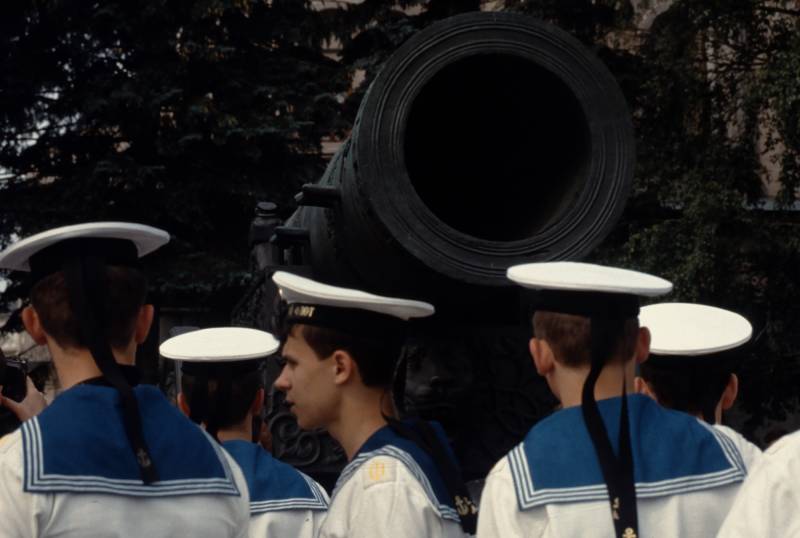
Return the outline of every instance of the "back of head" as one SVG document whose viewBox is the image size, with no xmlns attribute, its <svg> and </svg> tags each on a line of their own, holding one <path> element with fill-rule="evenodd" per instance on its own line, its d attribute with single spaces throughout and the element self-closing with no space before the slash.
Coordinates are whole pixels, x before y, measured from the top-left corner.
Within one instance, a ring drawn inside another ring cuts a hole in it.
<svg viewBox="0 0 800 538">
<path fill-rule="evenodd" d="M 147 280 L 141 271 L 131 267 L 109 266 L 105 268 L 107 294 L 103 299 L 101 315 L 105 321 L 106 337 L 112 348 L 121 349 L 129 345 L 133 337 L 136 318 L 140 308 L 145 304 L 147 288 Z M 89 343 L 83 341 L 78 321 L 70 304 L 69 295 L 63 272 L 56 272 L 42 279 L 33 286 L 30 293 L 30 299 L 46 333 L 51 337 L 63 348 L 87 348 Z"/>
<path fill-rule="evenodd" d="M 546 341 L 552 350 L 557 361 L 563 365 L 572 368 L 590 367 L 591 363 L 591 322 L 589 318 L 583 316 L 545 311 L 537 311 L 533 317 L 534 336 Z M 613 334 L 606 335 L 612 344 L 609 362 L 619 361 L 626 362 L 634 356 L 638 337 L 639 327 L 638 319 L 634 317 L 624 320 L 613 329 Z"/>
<path fill-rule="evenodd" d="M 640 365 L 640 374 L 654 392 L 659 403 L 665 407 L 695 415 L 705 415 L 715 408 L 720 400 L 733 372 L 733 367 L 728 364 L 685 364 L 664 366 L 651 359 Z"/>
<path fill-rule="evenodd" d="M 200 402 L 193 401 L 193 397 L 205 397 L 205 417 L 200 418 L 202 422 L 208 423 L 208 418 L 213 416 L 219 429 L 230 428 L 239 424 L 246 418 L 259 390 L 263 387 L 263 381 L 260 370 L 252 370 L 233 376 L 230 381 L 230 392 L 223 400 L 220 396 L 220 377 L 210 373 L 207 378 L 207 390 L 203 396 L 194 396 L 200 394 L 195 390 L 199 379 L 196 374 L 184 372 L 181 377 L 181 390 L 190 408 L 194 409 Z"/>
</svg>

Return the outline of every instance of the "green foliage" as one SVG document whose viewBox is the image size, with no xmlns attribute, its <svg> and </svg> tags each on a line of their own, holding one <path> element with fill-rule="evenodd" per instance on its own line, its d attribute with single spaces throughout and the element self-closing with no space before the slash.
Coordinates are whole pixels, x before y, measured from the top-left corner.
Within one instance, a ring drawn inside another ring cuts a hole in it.
<svg viewBox="0 0 800 538">
<path fill-rule="evenodd" d="M 354 120 L 363 95 L 383 63 L 397 48 L 418 31 L 437 20 L 462 13 L 479 10 L 482 4 L 481 0 L 366 0 L 361 3 L 348 5 L 345 9 L 331 9 L 325 12 L 331 33 L 342 45 L 342 65 L 351 75 L 358 71 L 364 71 L 364 81 L 349 94 L 344 104 L 344 110 L 350 122 Z"/>
<path fill-rule="evenodd" d="M 133 220 L 164 227 L 176 236 L 161 265 L 166 280 L 158 288 L 216 289 L 226 285 L 228 272 L 247 269 L 246 232 L 256 199 L 267 197 L 283 203 L 305 182 L 315 180 L 323 168 L 319 145 L 321 136 L 339 133 L 343 127 L 335 94 L 350 86 L 347 73 L 321 52 L 326 34 L 319 29 L 320 16 L 304 1 L 202 0 L 101 2 L 11 1 L 0 6 L 0 167 L 6 179 L 0 186 L 0 213 L 6 237 L 12 231 L 26 234 L 57 225 L 96 219 Z M 184 279 L 174 266 L 197 258 Z"/>
<path fill-rule="evenodd" d="M 90 3 L 50 0 L 8 0 L 0 6 L 0 244 L 13 233 L 28 233 L 56 225 L 94 219 L 136 220 L 162 226 L 176 235 L 171 247 L 156 257 L 157 289 L 171 301 L 231 305 L 246 282 L 246 231 L 255 201 L 268 198 L 291 210 L 290 197 L 300 185 L 321 175 L 320 138 L 345 136 L 365 90 L 386 58 L 418 30 L 443 17 L 481 8 L 481 0 L 373 0 L 316 10 L 303 0 L 168 0 Z M 593 258 L 662 274 L 676 283 L 673 300 L 701 301 L 734 309 L 751 318 L 758 333 L 742 383 L 743 407 L 752 415 L 749 428 L 794 409 L 800 378 L 800 241 L 797 213 L 791 211 L 800 181 L 800 12 L 763 0 L 676 0 L 646 28 L 640 28 L 639 11 L 651 3 L 626 0 L 506 0 L 506 9 L 524 12 L 560 25 L 598 53 L 619 81 L 634 116 L 639 157 L 633 195 L 618 227 Z M 780 183 L 776 211 L 765 211 L 762 180 L 767 165 Z M 333 38 L 343 45 L 338 62 L 322 54 Z M 363 72 L 365 83 L 351 89 L 351 78 Z M 11 300 L 19 294 L 17 283 L 3 297 Z"/>
<path fill-rule="evenodd" d="M 798 152 L 798 79 L 800 12 L 776 9 L 772 3 L 751 0 L 731 1 L 679 0 L 655 20 L 638 49 L 640 77 L 623 74 L 632 83 L 626 89 L 637 127 L 638 168 L 634 194 L 614 238 L 605 247 L 604 258 L 663 275 L 676 283 L 671 300 L 698 301 L 729 308 L 748 316 L 756 329 L 756 337 L 741 381 L 742 406 L 751 416 L 746 426 L 749 434 L 767 418 L 780 418 L 796 408 L 800 367 L 797 359 L 800 348 L 800 294 L 798 220 L 796 212 L 785 211 L 796 201 Z M 763 179 L 773 166 L 780 186 L 776 207 L 765 202 Z"/>
<path fill-rule="evenodd" d="M 522 12 L 550 22 L 569 32 L 592 48 L 603 47 L 603 41 L 608 32 L 618 32 L 632 29 L 634 12 L 631 2 L 626 0 L 539 0 L 535 1 L 523 0 L 511 0 L 506 3 L 506 9 Z"/>
</svg>

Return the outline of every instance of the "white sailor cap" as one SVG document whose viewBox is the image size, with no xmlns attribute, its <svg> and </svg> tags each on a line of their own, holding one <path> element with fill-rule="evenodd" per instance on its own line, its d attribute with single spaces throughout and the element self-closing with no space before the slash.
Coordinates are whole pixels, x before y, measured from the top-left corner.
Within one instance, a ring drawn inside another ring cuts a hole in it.
<svg viewBox="0 0 800 538">
<path fill-rule="evenodd" d="M 180 374 L 193 376 L 195 380 L 190 393 L 191 408 L 190 419 L 197 424 L 206 423 L 208 433 L 216 439 L 220 423 L 220 411 L 230 402 L 234 379 L 256 372 L 264 359 L 278 350 L 280 344 L 271 333 L 251 328 L 233 327 L 218 327 L 195 330 L 183 333 L 168 339 L 159 346 L 159 353 L 166 358 L 180 361 Z M 215 404 L 209 404 L 209 388 L 208 383 L 211 378 L 217 381 L 217 390 L 214 396 Z M 185 382 L 182 377 L 178 379 L 183 392 Z"/>
<path fill-rule="evenodd" d="M 375 295 L 364 291 L 330 285 L 283 271 L 278 271 L 272 277 L 288 307 L 284 321 L 289 324 L 299 323 L 343 330 L 373 331 L 394 328 L 413 318 L 421 318 L 433 315 L 435 311 L 433 305 L 420 301 Z"/>
<path fill-rule="evenodd" d="M 652 275 L 632 270 L 586 263 L 561 261 L 524 264 L 510 267 L 507 271 L 508 278 L 521 286 L 538 291 L 533 305 L 539 310 L 586 316 L 601 316 L 615 313 L 625 316 L 635 316 L 638 312 L 638 297 L 643 296 L 656 296 L 671 292 L 672 284 L 668 281 Z"/>
<path fill-rule="evenodd" d="M 250 328 L 236 327 L 217 327 L 196 330 L 184 333 L 165 340 L 159 347 L 160 354 L 165 358 L 194 363 L 227 363 L 264 358 L 276 352 L 281 344 L 270 332 Z"/>
<path fill-rule="evenodd" d="M 752 326 L 743 316 L 727 310 L 707 305 L 684 303 L 661 303 L 643 307 L 639 314 L 640 325 L 648 328 L 651 334 L 650 353 L 661 356 L 702 357 L 711 358 L 723 352 L 737 348 L 748 342 L 752 335 Z"/>
<path fill-rule="evenodd" d="M 128 439 L 139 466 L 142 480 L 146 484 L 157 482 L 158 476 L 143 435 L 136 399 L 114 358 L 113 352 L 105 334 L 105 320 L 102 305 L 108 302 L 109 296 L 104 271 L 107 266 L 137 266 L 138 258 L 169 242 L 169 235 L 162 230 L 139 224 L 119 222 L 94 222 L 55 228 L 21 240 L 0 253 L 0 268 L 30 272 L 33 284 L 58 271 L 63 271 L 69 302 L 78 326 L 81 343 L 87 347 L 104 378 L 118 391 L 123 402 L 123 418 Z"/>
<path fill-rule="evenodd" d="M 142 224 L 122 222 L 93 222 L 60 227 L 48 230 L 23 239 L 11 245 L 0 253 L 0 268 L 34 273 L 35 280 L 59 270 L 65 257 L 77 254 L 101 256 L 108 265 L 132 265 L 139 258 L 156 250 L 168 242 L 170 238 L 169 234 L 163 230 Z"/>
</svg>

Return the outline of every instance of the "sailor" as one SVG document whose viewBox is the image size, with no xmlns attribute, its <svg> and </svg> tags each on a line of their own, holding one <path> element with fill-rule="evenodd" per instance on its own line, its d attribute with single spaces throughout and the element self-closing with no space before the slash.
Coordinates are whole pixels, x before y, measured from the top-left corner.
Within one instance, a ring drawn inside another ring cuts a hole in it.
<svg viewBox="0 0 800 538">
<path fill-rule="evenodd" d="M 442 430 L 435 425 L 421 421 L 401 421 L 393 417 L 392 398 L 389 389 L 404 339 L 408 320 L 433 315 L 434 307 L 424 302 L 380 296 L 357 290 L 333 286 L 284 272 L 275 272 L 273 279 L 286 303 L 282 355 L 286 363 L 274 386 L 284 392 L 287 403 L 302 429 L 324 428 L 340 443 L 349 461 L 336 483 L 327 517 L 320 531 L 321 538 L 427 537 L 431 538 L 458 537 L 474 531 L 477 510 L 470 500 Z"/>
<path fill-rule="evenodd" d="M 544 377 L 563 408 L 535 425 L 517 447 L 496 464 L 488 476 L 482 497 L 478 537 L 562 537 L 610 536 L 714 537 L 747 470 L 735 441 L 690 415 L 663 408 L 649 397 L 632 394 L 634 366 L 647 358 L 650 337 L 647 329 L 638 327 L 639 296 L 656 296 L 669 292 L 673 285 L 659 277 L 628 270 L 574 262 L 550 262 L 512 266 L 508 271 L 509 279 L 531 290 L 534 334 L 529 346 L 537 372 Z"/>
<path fill-rule="evenodd" d="M 138 373 L 134 365 L 137 345 L 144 341 L 153 318 L 153 307 L 145 302 L 147 284 L 137 259 L 168 243 L 169 235 L 162 230 L 134 223 L 98 222 L 56 228 L 21 240 L 0 253 L 0 267 L 31 273 L 31 303 L 22 313 L 23 323 L 35 342 L 48 346 L 62 392 L 47 408 L 0 441 L 0 535 L 12 537 L 98 537 L 247 536 L 248 514 L 247 485 L 236 463 L 203 430 L 185 418 L 155 387 L 138 384 Z"/>
<path fill-rule="evenodd" d="M 800 430 L 781 438 L 765 451 L 759 462 L 748 476 L 717 536 L 721 538 L 754 537 L 787 537 L 800 535 L 800 513 L 797 508 L 800 495 Z"/>
<path fill-rule="evenodd" d="M 216 438 L 238 463 L 247 481 L 250 501 L 250 537 L 271 537 L 315 538 L 328 506 L 328 497 L 323 488 L 309 477 L 289 465 L 274 458 L 257 443 L 262 423 L 260 417 L 265 395 L 260 367 L 266 358 L 278 351 L 279 343 L 269 332 L 249 328 L 221 327 L 191 331 L 168 339 L 159 348 L 163 357 L 180 361 L 180 390 L 177 397 L 179 408 L 196 423 L 204 425 L 209 434 Z"/>
<path fill-rule="evenodd" d="M 650 354 L 646 362 L 640 365 L 640 376 L 635 379 L 636 392 L 650 396 L 664 406 L 691 414 L 722 430 L 730 437 L 737 438 L 737 444 L 742 450 L 746 465 L 752 467 L 761 455 L 760 449 L 742 437 L 738 432 L 721 424 L 723 411 L 731 408 L 738 394 L 738 378 L 735 371 L 742 362 L 746 346 L 752 335 L 752 326 L 743 316 L 727 310 L 711 306 L 687 303 L 661 303 L 642 307 L 639 317 L 640 325 L 648 328 L 651 334 Z"/>
</svg>

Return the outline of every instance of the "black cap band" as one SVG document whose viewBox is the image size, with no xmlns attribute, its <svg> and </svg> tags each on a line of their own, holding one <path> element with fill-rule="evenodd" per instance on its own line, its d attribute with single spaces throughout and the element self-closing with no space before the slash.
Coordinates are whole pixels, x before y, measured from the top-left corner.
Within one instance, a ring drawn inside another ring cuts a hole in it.
<svg viewBox="0 0 800 538">
<path fill-rule="evenodd" d="M 235 376 L 241 375 L 255 371 L 259 369 L 262 363 L 263 359 L 250 359 L 244 360 L 217 362 L 181 361 L 181 371 L 183 374 L 195 376 L 205 373 L 211 379 L 219 378 L 227 372 Z"/>
<path fill-rule="evenodd" d="M 693 368 L 697 368 L 701 369 L 705 368 L 722 369 L 729 368 L 732 370 L 742 363 L 747 352 L 743 345 L 735 348 L 714 353 L 699 355 L 666 355 L 650 352 L 646 363 L 649 368 L 660 370 L 669 370 Z"/>
<path fill-rule="evenodd" d="M 30 257 L 29 261 L 32 283 L 34 284 L 46 277 L 62 270 L 64 260 L 72 258 L 85 258 L 90 256 L 99 259 L 106 265 L 136 267 L 138 266 L 138 250 L 131 240 L 110 238 L 76 238 L 61 241 L 43 249 Z"/>
<path fill-rule="evenodd" d="M 632 294 L 584 291 L 540 289 L 530 291 L 531 305 L 534 310 L 574 315 L 592 318 L 632 318 L 638 316 L 640 310 L 638 297 Z"/>
<path fill-rule="evenodd" d="M 284 325 L 302 324 L 332 329 L 348 333 L 356 333 L 360 335 L 378 335 L 382 338 L 393 335 L 401 338 L 405 333 L 407 322 L 394 316 L 356 308 L 337 307 L 325 305 L 319 305 L 300 303 L 292 303 L 286 309 L 284 320 Z"/>
</svg>

